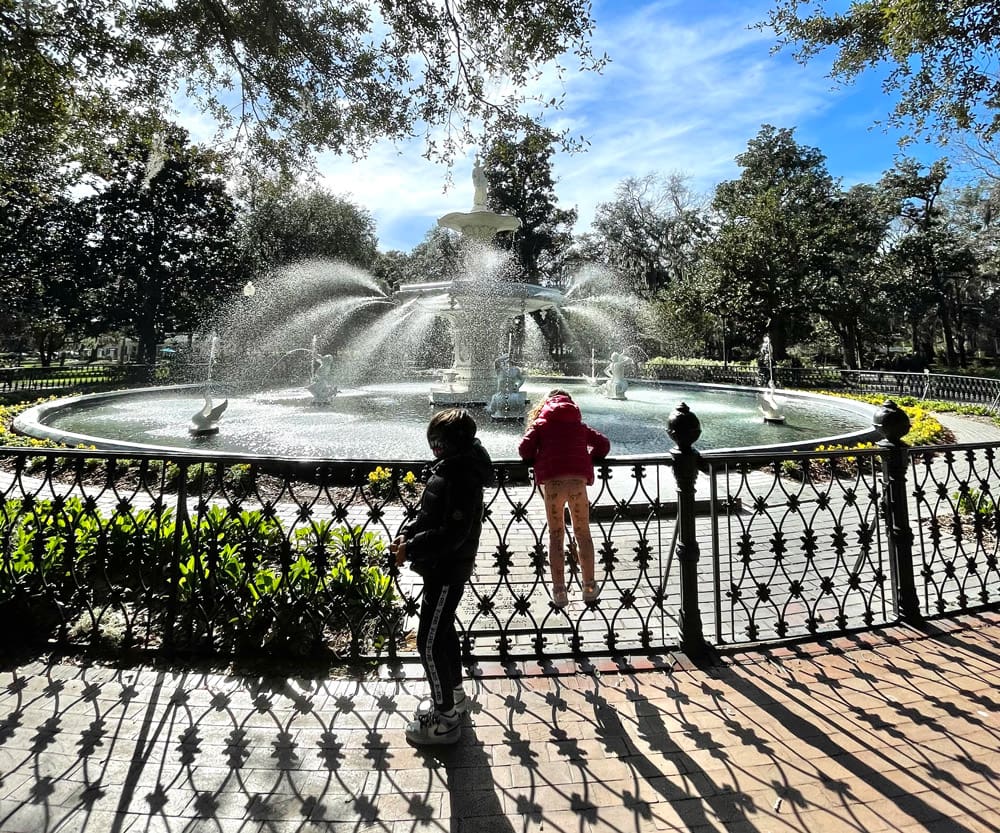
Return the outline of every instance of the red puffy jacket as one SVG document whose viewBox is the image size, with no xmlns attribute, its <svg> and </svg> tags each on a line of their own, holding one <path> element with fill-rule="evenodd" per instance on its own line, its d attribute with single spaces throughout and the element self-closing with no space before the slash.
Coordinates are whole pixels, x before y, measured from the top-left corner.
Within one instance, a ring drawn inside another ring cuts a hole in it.
<svg viewBox="0 0 1000 833">
<path fill-rule="evenodd" d="M 610 450 L 610 442 L 606 436 L 583 423 L 580 410 L 570 397 L 557 394 L 545 403 L 538 417 L 527 430 L 519 445 L 518 451 L 521 458 L 533 463 L 536 482 L 542 484 L 550 480 L 562 478 L 583 478 L 590 486 L 595 480 L 593 461 L 606 457 Z"/>
</svg>

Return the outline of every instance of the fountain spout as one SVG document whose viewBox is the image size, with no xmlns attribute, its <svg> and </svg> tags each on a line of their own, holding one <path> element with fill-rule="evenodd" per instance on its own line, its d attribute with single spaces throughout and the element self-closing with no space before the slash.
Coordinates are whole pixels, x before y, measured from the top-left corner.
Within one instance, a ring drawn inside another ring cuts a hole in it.
<svg viewBox="0 0 1000 833">
<path fill-rule="evenodd" d="M 218 434 L 219 430 L 219 419 L 228 406 L 228 399 L 223 400 L 220 404 L 214 405 L 211 395 L 207 391 L 204 396 L 205 402 L 203 408 L 192 417 L 188 432 L 195 437 L 203 437 Z"/>
<path fill-rule="evenodd" d="M 212 334 L 210 341 L 209 348 L 206 387 L 204 395 L 204 404 L 201 410 L 193 415 L 189 428 L 189 435 L 196 437 L 213 436 L 219 432 L 218 422 L 222 414 L 228 406 L 228 398 L 218 405 L 214 405 L 211 393 L 213 371 L 218 343 L 218 335 Z"/>
<path fill-rule="evenodd" d="M 774 376 L 773 349 L 768 335 L 765 335 L 758 356 L 758 369 L 762 384 L 766 384 L 766 390 L 757 394 L 758 406 L 763 416 L 764 421 L 768 423 L 779 424 L 785 421 L 780 402 L 776 394 L 776 386 Z"/>
</svg>

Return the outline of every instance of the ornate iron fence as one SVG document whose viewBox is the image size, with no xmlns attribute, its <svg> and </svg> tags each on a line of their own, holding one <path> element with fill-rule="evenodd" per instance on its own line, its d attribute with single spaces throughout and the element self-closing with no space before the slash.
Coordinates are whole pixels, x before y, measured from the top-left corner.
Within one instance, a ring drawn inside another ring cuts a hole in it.
<svg viewBox="0 0 1000 833">
<path fill-rule="evenodd" d="M 174 376 L 172 364 L 163 363 L 155 365 L 125 364 L 98 364 L 39 367 L 0 367 L 0 395 L 7 396 L 35 393 L 82 392 L 167 382 Z"/>
<path fill-rule="evenodd" d="M 911 450 L 900 442 L 900 428 L 882 426 L 889 437 L 876 449 L 809 453 L 701 455 L 692 446 L 693 435 L 673 420 L 677 447 L 660 456 L 607 460 L 590 495 L 601 595 L 597 603 L 582 602 L 575 567 L 571 567 L 572 601 L 562 611 L 551 604 L 547 579 L 547 531 L 541 498 L 523 464 L 497 463 L 498 485 L 488 492 L 479 560 L 459 612 L 468 660 L 648 653 L 680 647 L 693 654 L 715 646 L 836 633 L 993 603 L 1000 597 L 997 555 L 999 473 L 995 461 L 998 444 Z M 129 646 L 169 652 L 333 654 L 354 659 L 409 656 L 420 591 L 419 578 L 392 565 L 387 546 L 419 501 L 421 463 L 369 463 L 156 455 L 0 448 L 0 634 L 33 634 L 62 645 Z"/>
</svg>

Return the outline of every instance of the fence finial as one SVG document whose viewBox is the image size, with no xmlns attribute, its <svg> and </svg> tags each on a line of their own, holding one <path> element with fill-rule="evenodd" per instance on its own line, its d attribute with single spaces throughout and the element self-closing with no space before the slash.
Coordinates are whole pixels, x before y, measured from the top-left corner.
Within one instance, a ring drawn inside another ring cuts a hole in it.
<svg viewBox="0 0 1000 833">
<path fill-rule="evenodd" d="M 882 433 L 886 440 L 895 445 L 909 432 L 911 425 L 908 415 L 892 400 L 886 400 L 873 417 L 873 427 Z"/>
<path fill-rule="evenodd" d="M 680 450 L 685 452 L 690 451 L 693 445 L 701 435 L 700 421 L 684 402 L 681 402 L 671 414 L 668 420 L 668 433 Z"/>
</svg>

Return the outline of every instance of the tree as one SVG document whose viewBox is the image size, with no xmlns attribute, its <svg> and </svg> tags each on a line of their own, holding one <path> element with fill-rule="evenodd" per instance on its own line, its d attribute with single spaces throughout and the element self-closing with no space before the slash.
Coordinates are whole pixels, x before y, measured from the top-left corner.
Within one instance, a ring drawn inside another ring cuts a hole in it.
<svg viewBox="0 0 1000 833">
<path fill-rule="evenodd" d="M 956 324 L 956 332 L 960 334 L 958 344 L 960 363 L 966 358 L 966 340 L 973 354 L 987 347 L 992 351 L 995 343 L 995 335 L 1000 329 L 1000 219 L 1000 196 L 995 180 L 985 180 L 945 194 L 945 218 L 949 227 L 967 244 L 976 262 L 975 274 L 957 286 L 956 305 L 959 320 Z"/>
<path fill-rule="evenodd" d="M 592 254 L 629 279 L 633 289 L 641 294 L 651 294 L 670 283 L 682 280 L 694 264 L 697 246 L 706 236 L 708 228 L 702 200 L 690 188 L 686 177 L 676 172 L 667 176 L 651 173 L 641 178 L 627 178 L 619 184 L 613 202 L 598 204 L 591 230 L 583 243 Z"/>
<path fill-rule="evenodd" d="M 883 276 L 883 256 L 890 225 L 897 215 L 898 203 L 871 185 L 857 185 L 848 191 L 833 193 L 825 224 L 819 228 L 816 243 L 819 255 L 817 268 L 807 274 L 803 287 L 814 312 L 828 323 L 839 340 L 843 366 L 853 368 L 861 367 L 866 342 L 884 341 L 884 333 L 889 327 L 887 284 Z"/>
<path fill-rule="evenodd" d="M 250 206 L 240 219 L 241 236 L 254 273 L 310 258 L 325 258 L 342 261 L 364 268 L 370 268 L 376 259 L 377 247 L 374 218 L 366 211 L 349 200 L 320 188 L 302 189 L 286 181 L 264 183 L 249 196 Z"/>
<path fill-rule="evenodd" d="M 0 331 L 9 339 L 17 337 L 25 348 L 30 341 L 40 354 L 42 364 L 48 364 L 65 337 L 81 328 L 80 279 L 76 269 L 76 260 L 84 234 L 75 204 L 69 197 L 70 187 L 75 181 L 57 137 L 43 130 L 25 131 L 18 129 L 0 134 Z"/>
<path fill-rule="evenodd" d="M 923 344 L 919 332 L 930 314 L 941 327 L 947 363 L 952 367 L 965 364 L 964 337 L 956 344 L 956 334 L 961 334 L 962 289 L 976 274 L 977 264 L 966 234 L 948 225 L 942 197 L 948 170 L 946 163 L 941 159 L 925 169 L 917 160 L 902 157 L 883 177 L 880 185 L 886 193 L 894 195 L 902 203 L 901 232 L 894 242 L 890 256 L 890 263 L 895 274 L 900 297 L 906 301 L 906 317 L 911 328 L 914 353 L 931 359 L 933 353 L 933 337 Z"/>
<path fill-rule="evenodd" d="M 90 0 L 86 3 L 53 3 L 48 0 L 0 0 L 0 115 L 0 133 L 6 129 L 12 113 L 32 123 L 58 124 L 79 134 L 80 144 L 97 145 L 93 140 L 130 121 L 132 111 L 168 115 L 175 95 L 187 94 L 233 138 L 234 144 L 265 168 L 300 165 L 317 149 L 359 155 L 377 138 L 404 138 L 423 131 L 429 156 L 448 158 L 471 137 L 471 124 L 480 121 L 506 126 L 523 123 L 524 89 L 537 71 L 571 53 L 581 69 L 600 70 L 606 58 L 593 55 L 588 42 L 594 26 L 589 0 L 539 0 L 498 3 L 494 0 L 457 0 L 370 3 L 365 0 L 318 0 L 314 2 L 233 0 Z M 534 101 L 540 107 L 558 106 L 556 99 Z"/>
<path fill-rule="evenodd" d="M 713 239 L 705 246 L 705 266 L 715 283 L 709 294 L 712 311 L 728 320 L 731 333 L 748 344 L 759 344 L 762 334 L 769 333 L 776 358 L 783 358 L 790 343 L 809 331 L 810 298 L 804 290 L 807 279 L 822 266 L 820 242 L 824 235 L 837 189 L 825 166 L 825 158 L 818 149 L 799 145 L 794 139 L 793 130 L 764 125 L 737 160 L 743 170 L 739 179 L 718 184 L 712 204 L 719 226 Z"/>
<path fill-rule="evenodd" d="M 426 232 L 424 238 L 410 253 L 407 264 L 410 274 L 404 282 L 415 283 L 451 280 L 458 275 L 462 261 L 462 245 L 460 235 L 439 226 L 434 226 Z"/>
<path fill-rule="evenodd" d="M 87 229 L 77 205 L 64 194 L 48 194 L 34 206 L 8 204 L 9 211 L 0 221 L 0 329 L 8 338 L 19 336 L 22 342 L 37 351 L 42 364 L 47 367 L 69 337 L 87 334 L 90 329 L 86 305 L 84 301 L 88 277 L 79 272 L 80 243 L 86 237 Z"/>
<path fill-rule="evenodd" d="M 561 279 L 558 269 L 562 254 L 570 247 L 571 231 L 577 217 L 576 209 L 559 209 L 551 163 L 556 135 L 534 124 L 520 139 L 508 133 L 493 137 L 486 154 L 485 165 L 489 188 L 490 207 L 497 211 L 516 215 L 522 224 L 513 233 L 513 246 L 525 280 L 534 283 L 553 283 Z"/>
<path fill-rule="evenodd" d="M 137 336 L 140 362 L 154 362 L 157 342 L 168 331 L 194 329 L 247 279 L 237 268 L 234 203 L 226 193 L 215 155 L 187 143 L 186 132 L 178 128 L 166 128 L 162 148 L 149 147 L 138 134 L 127 143 L 112 148 L 106 185 L 100 192 L 81 201 L 81 208 L 89 219 L 89 237 L 85 252 L 87 272 L 104 279 L 89 298 L 95 314 L 105 329 L 120 328 Z"/>
<path fill-rule="evenodd" d="M 410 255 L 399 250 L 391 250 L 377 253 L 371 272 L 386 293 L 396 292 L 402 284 L 413 281 L 410 263 Z"/>
<path fill-rule="evenodd" d="M 1000 39 L 1000 6 L 991 0 L 955 0 L 949 3 L 915 2 L 911 0 L 860 0 L 845 7 L 820 0 L 777 0 L 767 20 L 758 26 L 772 28 L 778 37 L 778 48 L 794 47 L 796 58 L 804 63 L 832 46 L 836 51 L 832 69 L 833 76 L 850 83 L 866 70 L 889 67 L 882 86 L 887 94 L 899 96 L 889 119 L 895 125 L 913 124 L 919 132 L 935 132 L 941 139 L 957 131 L 969 131 L 989 142 L 1000 132 L 1000 77 L 996 69 L 996 54 Z"/>
</svg>

